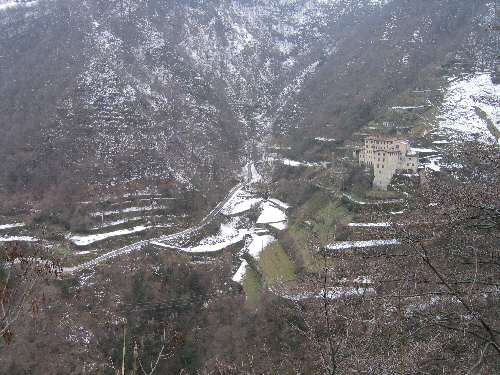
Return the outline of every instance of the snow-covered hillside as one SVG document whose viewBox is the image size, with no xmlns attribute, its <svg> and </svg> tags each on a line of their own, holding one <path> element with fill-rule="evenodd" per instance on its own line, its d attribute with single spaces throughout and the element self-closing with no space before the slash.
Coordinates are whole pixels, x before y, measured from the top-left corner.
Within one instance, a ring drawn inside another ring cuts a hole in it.
<svg viewBox="0 0 500 375">
<path fill-rule="evenodd" d="M 485 142 L 494 142 L 498 141 L 495 137 L 493 127 L 500 131 L 500 85 L 493 83 L 491 74 L 487 73 L 478 73 L 470 76 L 452 78 L 446 91 L 441 109 L 438 118 L 440 132 L 454 140 L 458 141 L 478 139 Z"/>
</svg>

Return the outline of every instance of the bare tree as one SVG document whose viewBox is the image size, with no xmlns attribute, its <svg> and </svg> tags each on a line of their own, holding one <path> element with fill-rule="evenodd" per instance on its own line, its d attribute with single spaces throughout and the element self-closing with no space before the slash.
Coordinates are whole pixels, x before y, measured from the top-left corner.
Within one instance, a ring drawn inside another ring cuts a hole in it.
<svg viewBox="0 0 500 375">
<path fill-rule="evenodd" d="M 499 246 L 500 212 L 499 155 L 497 147 L 471 143 L 463 151 L 457 150 L 457 156 L 448 163 L 457 167 L 449 176 L 424 175 L 420 187 L 411 203 L 412 210 L 393 222 L 394 234 L 402 239 L 424 267 L 413 280 L 419 294 L 433 294 L 432 306 L 426 306 L 417 311 L 420 321 L 424 324 L 453 334 L 455 340 L 468 350 L 471 363 L 475 361 L 469 373 L 479 373 L 481 369 L 498 369 L 493 363 L 500 363 L 500 321 L 498 316 L 500 279 L 500 253 Z"/>
<path fill-rule="evenodd" d="M 14 333 L 14 327 L 16 323 L 24 318 L 29 311 L 34 315 L 38 314 L 40 307 L 44 300 L 43 287 L 43 282 L 58 276 L 63 271 L 56 261 L 49 260 L 39 248 L 33 247 L 30 249 L 26 247 L 21 247 L 18 243 L 0 248 L 0 335 L 8 344 Z"/>
</svg>

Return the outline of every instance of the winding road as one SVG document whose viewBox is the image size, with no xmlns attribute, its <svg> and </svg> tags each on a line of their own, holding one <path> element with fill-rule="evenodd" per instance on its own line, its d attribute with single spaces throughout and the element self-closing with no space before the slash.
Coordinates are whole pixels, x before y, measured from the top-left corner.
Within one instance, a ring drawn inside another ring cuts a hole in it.
<svg viewBox="0 0 500 375">
<path fill-rule="evenodd" d="M 109 252 L 89 261 L 74 267 L 64 268 L 63 271 L 67 274 L 73 274 L 84 270 L 91 269 L 100 264 L 114 258 L 140 250 L 149 245 L 162 245 L 162 243 L 183 240 L 190 236 L 197 233 L 209 224 L 219 215 L 226 204 L 248 184 L 252 182 L 251 170 L 246 182 L 241 182 L 232 188 L 223 200 L 217 204 L 215 208 L 201 220 L 199 224 L 195 226 L 176 233 L 171 234 L 148 240 L 143 240 Z"/>
</svg>

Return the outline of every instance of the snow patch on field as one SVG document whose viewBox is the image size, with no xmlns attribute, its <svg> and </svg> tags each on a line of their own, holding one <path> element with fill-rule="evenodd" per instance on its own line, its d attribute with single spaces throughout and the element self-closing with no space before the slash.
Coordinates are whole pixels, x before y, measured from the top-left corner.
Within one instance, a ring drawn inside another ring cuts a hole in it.
<svg viewBox="0 0 500 375">
<path fill-rule="evenodd" d="M 85 246 L 101 241 L 111 238 L 121 236 L 142 232 L 152 228 L 152 226 L 136 226 L 136 227 L 129 229 L 118 230 L 116 231 L 98 234 L 93 235 L 79 236 L 68 236 L 68 239 L 78 246 Z"/>
<path fill-rule="evenodd" d="M 315 140 L 319 142 L 327 143 L 336 142 L 336 139 L 332 138 L 320 137 L 316 137 Z"/>
<path fill-rule="evenodd" d="M 410 151 L 412 153 L 436 153 L 437 151 L 432 149 L 426 148 L 411 148 Z"/>
<path fill-rule="evenodd" d="M 383 222 L 381 223 L 349 223 L 348 226 L 351 227 L 390 227 L 391 224 L 387 222 Z"/>
<path fill-rule="evenodd" d="M 89 214 L 94 217 L 105 216 L 106 216 L 125 213 L 135 212 L 152 211 L 157 210 L 168 209 L 168 207 L 163 205 L 149 205 L 151 206 L 139 207 L 131 207 L 120 210 L 112 210 L 101 212 L 96 212 Z"/>
<path fill-rule="evenodd" d="M 287 220 L 287 217 L 284 211 L 276 206 L 270 202 L 266 202 L 261 205 L 262 210 L 256 224 L 262 224 L 277 223 L 282 222 Z"/>
<path fill-rule="evenodd" d="M 23 227 L 27 224 L 23 223 L 13 223 L 11 224 L 6 224 L 0 225 L 0 230 L 4 230 L 9 229 Z"/>
<path fill-rule="evenodd" d="M 268 200 L 276 205 L 285 210 L 289 209 L 291 206 L 286 203 L 281 201 L 277 199 L 272 198 Z"/>
<path fill-rule="evenodd" d="M 106 222 L 102 224 L 91 228 L 91 230 L 97 230 L 101 229 L 115 226 L 131 222 L 138 221 L 142 219 L 142 217 L 132 217 L 130 218 L 122 219 L 114 221 L 108 222 Z"/>
<path fill-rule="evenodd" d="M 266 234 L 260 235 L 262 234 L 253 233 L 247 241 L 244 249 L 243 250 L 244 253 L 247 253 L 257 260 L 260 258 L 260 255 L 265 248 L 277 240 L 271 235 Z M 248 266 L 248 262 L 243 259 L 241 264 L 237 271 L 234 275 L 232 280 L 241 284 L 246 273 L 246 267 Z"/>
<path fill-rule="evenodd" d="M 23 2 L 22 3 L 14 1 L 8 1 L 1 4 L 0 5 L 0 11 L 17 8 L 26 8 L 34 6 L 40 1 L 36 0 L 35 1 Z"/>
<path fill-rule="evenodd" d="M 242 190 L 236 194 L 224 207 L 222 211 L 223 214 L 229 216 L 240 214 L 248 211 L 262 202 L 262 198 L 254 197 Z"/>
<path fill-rule="evenodd" d="M 276 241 L 276 239 L 271 235 L 264 235 L 252 234 L 251 239 L 246 247 L 247 253 L 256 259 L 259 259 L 262 252 L 267 246 Z"/>
<path fill-rule="evenodd" d="M 297 161 L 285 158 L 284 159 L 280 159 L 280 160 L 285 166 L 294 167 L 310 167 L 312 168 L 319 167 L 323 166 L 320 163 L 306 162 Z"/>
<path fill-rule="evenodd" d="M 268 225 L 275 229 L 279 231 L 283 231 L 287 229 L 288 227 L 288 223 L 286 222 L 282 222 L 278 223 L 272 223 Z"/>
<path fill-rule="evenodd" d="M 329 288 L 325 291 L 321 290 L 319 293 L 309 292 L 305 292 L 293 294 L 289 294 L 285 296 L 286 298 L 294 301 L 298 301 L 310 299 L 321 299 L 325 298 L 329 300 L 333 300 L 350 298 L 357 297 L 363 297 L 372 295 L 376 294 L 376 290 L 374 288 L 362 286 L 360 287 L 354 287 L 341 286 Z"/>
<path fill-rule="evenodd" d="M 195 253 L 214 252 L 220 251 L 230 246 L 238 243 L 244 240 L 245 236 L 255 231 L 251 229 L 239 228 L 240 218 L 233 218 L 230 222 L 221 224 L 218 233 L 215 234 L 204 239 L 196 246 L 182 249 L 183 251 Z"/>
<path fill-rule="evenodd" d="M 243 260 L 240 266 L 237 271 L 232 278 L 233 281 L 238 283 L 242 283 L 244 277 L 246 273 L 246 268 L 248 264 L 246 260 Z"/>
<path fill-rule="evenodd" d="M 33 237 L 27 236 L 0 236 L 0 242 L 38 242 L 39 240 Z"/>
<path fill-rule="evenodd" d="M 387 240 L 379 240 L 357 241 L 347 241 L 335 242 L 330 244 L 325 247 L 326 250 L 345 250 L 355 248 L 381 247 L 382 246 L 393 246 L 401 244 L 400 240 L 394 239 Z"/>
</svg>

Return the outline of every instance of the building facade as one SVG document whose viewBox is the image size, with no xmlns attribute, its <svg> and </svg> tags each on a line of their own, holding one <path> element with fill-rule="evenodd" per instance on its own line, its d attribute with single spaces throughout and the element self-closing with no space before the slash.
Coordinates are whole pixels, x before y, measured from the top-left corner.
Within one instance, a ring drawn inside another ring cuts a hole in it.
<svg viewBox="0 0 500 375">
<path fill-rule="evenodd" d="M 378 136 L 370 136 L 365 138 L 363 148 L 357 151 L 360 164 L 373 167 L 374 175 L 374 179 L 373 184 L 376 189 L 386 190 L 391 181 L 393 176 L 397 173 L 417 173 L 418 167 L 418 154 L 412 151 L 408 140 L 397 138 Z"/>
</svg>

